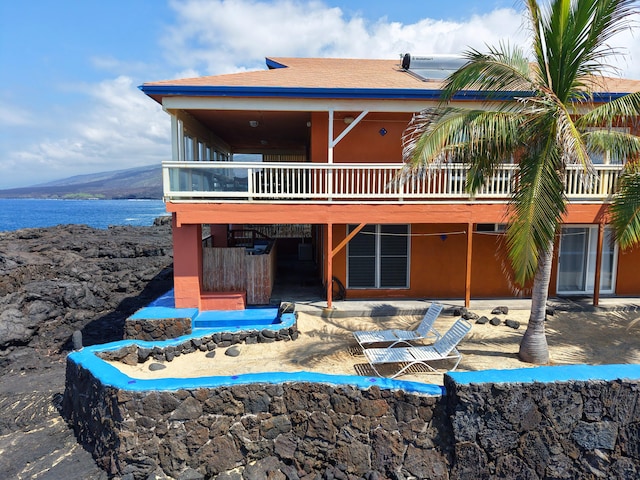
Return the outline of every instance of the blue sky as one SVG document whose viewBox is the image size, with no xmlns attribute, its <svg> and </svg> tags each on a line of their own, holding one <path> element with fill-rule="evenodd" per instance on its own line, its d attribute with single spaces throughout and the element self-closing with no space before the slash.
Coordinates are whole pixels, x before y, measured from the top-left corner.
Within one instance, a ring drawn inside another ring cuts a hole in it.
<svg viewBox="0 0 640 480">
<path fill-rule="evenodd" d="M 31 185 L 75 175 L 152 164 L 170 158 L 169 117 L 136 87 L 147 81 L 234 72 L 264 67 L 265 56 L 316 56 L 373 58 L 396 58 L 400 54 L 459 53 L 470 46 L 480 49 L 503 40 L 524 44 L 526 35 L 522 28 L 521 4 L 518 0 L 394 1 L 360 0 L 262 0 L 100 0 L 32 0 L 0 2 L 0 189 Z M 626 47 L 632 57 L 618 61 L 624 77 L 640 78 L 640 41 L 629 33 L 616 37 L 616 46 Z"/>
</svg>

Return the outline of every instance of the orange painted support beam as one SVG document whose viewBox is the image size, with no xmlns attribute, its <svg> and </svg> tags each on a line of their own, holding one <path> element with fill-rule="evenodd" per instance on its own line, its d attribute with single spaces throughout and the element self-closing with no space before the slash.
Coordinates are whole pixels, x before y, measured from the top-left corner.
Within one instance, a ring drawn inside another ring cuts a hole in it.
<svg viewBox="0 0 640 480">
<path fill-rule="evenodd" d="M 327 224 L 327 277 L 326 281 L 327 289 L 326 293 L 327 295 L 327 308 L 332 308 L 332 293 L 333 287 L 332 283 L 333 273 L 333 257 L 332 253 L 333 235 L 333 224 Z"/>
<path fill-rule="evenodd" d="M 202 225 L 187 225 L 177 226 L 175 213 L 172 222 L 174 265 L 174 295 L 176 308 L 200 308 L 200 298 L 202 271 Z"/>
<path fill-rule="evenodd" d="M 347 245 L 349 241 L 359 233 L 366 225 L 366 223 L 362 223 L 359 225 L 342 240 L 331 252 L 331 255 L 334 256 L 343 248 Z"/>
<path fill-rule="evenodd" d="M 467 240 L 466 263 L 465 292 L 465 307 L 470 307 L 471 289 L 471 277 L 472 255 L 473 231 L 473 223 L 468 223 L 467 230 Z"/>
<path fill-rule="evenodd" d="M 250 224 L 265 224 L 282 223 L 284 218 L 288 224 L 382 224 L 413 223 L 503 223 L 507 212 L 507 203 L 484 204 L 464 203 L 396 204 L 361 204 L 357 202 L 336 204 L 309 204 L 287 203 L 275 204 L 266 202 L 241 204 L 224 203 L 191 204 L 190 203 L 166 203 L 167 211 L 177 213 L 178 224 L 205 224 L 209 223 Z"/>
<path fill-rule="evenodd" d="M 362 204 L 355 201 L 348 203 L 319 203 L 315 204 L 258 202 L 238 204 L 230 203 L 166 203 L 167 211 L 176 213 L 178 225 L 185 224 L 265 224 L 282 223 L 284 218 L 288 224 L 340 224 L 431 223 L 504 223 L 507 219 L 507 203 L 450 202 L 444 201 L 421 204 L 411 203 L 394 203 Z M 602 204 L 583 204 L 569 203 L 567 207 L 567 213 L 563 218 L 564 223 L 599 223 L 608 205 Z"/>
</svg>

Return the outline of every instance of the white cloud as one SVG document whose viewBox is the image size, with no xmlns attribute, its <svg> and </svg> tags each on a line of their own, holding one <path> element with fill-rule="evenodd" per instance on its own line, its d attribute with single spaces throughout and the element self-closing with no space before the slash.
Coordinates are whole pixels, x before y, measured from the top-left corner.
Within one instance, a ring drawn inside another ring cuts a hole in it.
<svg viewBox="0 0 640 480">
<path fill-rule="evenodd" d="M 26 109 L 18 106 L 2 102 L 0 102 L 0 127 L 23 127 L 33 125 L 35 121 L 32 113 Z"/>
<path fill-rule="evenodd" d="M 261 1 L 253 0 L 197 0 L 179 1 L 173 0 L 171 4 L 177 15 L 175 23 L 161 41 L 165 49 L 167 61 L 178 68 L 196 69 L 204 74 L 220 74 L 264 67 L 264 57 L 287 56 L 373 58 L 398 58 L 399 54 L 408 52 L 418 55 L 437 53 L 460 53 L 471 48 L 485 51 L 487 45 L 496 45 L 500 42 L 520 45 L 528 51 L 529 45 L 526 20 L 521 11 L 508 8 L 498 9 L 483 15 L 475 15 L 462 22 L 447 21 L 426 17 L 411 24 L 388 22 L 385 17 L 376 22 L 369 22 L 360 16 L 346 17 L 340 8 L 330 8 L 318 1 L 302 2 L 290 0 Z M 640 78 L 640 42 L 627 30 L 611 40 L 623 50 L 629 51 L 630 57 L 619 57 L 614 60 L 622 75 L 631 78 Z"/>
<path fill-rule="evenodd" d="M 180 67 L 199 68 L 211 75 L 239 71 L 241 66 L 260 68 L 266 56 L 346 57 L 359 58 L 397 58 L 400 53 L 412 52 L 416 54 L 443 53 L 459 53 L 471 46 L 481 49 L 487 44 L 493 44 L 506 39 L 521 43 L 525 38 L 520 28 L 521 15 L 512 9 L 501 9 L 482 16 L 473 16 L 466 24 L 427 18 L 410 25 L 382 20 L 371 24 L 361 17 L 346 18 L 340 8 L 329 8 L 320 2 L 301 3 L 288 0 L 278 0 L 274 2 L 242 1 L 216 1 L 192 0 L 185 2 L 172 2 L 177 15 L 176 25 L 170 28 L 162 42 L 166 49 L 168 61 Z"/>
<path fill-rule="evenodd" d="M 158 163 L 163 159 L 169 159 L 171 154 L 170 141 L 170 127 L 168 116 L 162 112 L 160 107 L 140 92 L 130 78 L 122 76 L 117 78 L 103 81 L 96 85 L 85 85 L 82 90 L 89 98 L 85 105 L 90 105 L 86 112 L 80 110 L 64 118 L 67 123 L 63 129 L 56 131 L 61 137 L 45 139 L 26 148 L 13 150 L 3 164 L 8 167 L 2 180 L 8 188 L 13 185 L 28 185 L 79 174 L 127 168 Z"/>
<path fill-rule="evenodd" d="M 235 72 L 264 68 L 264 58 L 282 56 L 374 58 L 398 58 L 399 54 L 459 53 L 472 47 L 482 51 L 502 41 L 526 46 L 528 32 L 523 26 L 523 14 L 513 9 L 500 9 L 459 22 L 428 18 L 418 19 L 410 25 L 381 19 L 373 23 L 360 16 L 347 17 L 341 9 L 328 7 L 320 1 L 275 0 L 270 2 L 254 0 L 172 0 L 171 5 L 177 16 L 158 41 L 166 59 L 166 66 L 119 60 L 116 53 L 90 58 L 93 67 L 109 76 L 102 81 L 75 89 L 80 99 L 61 113 L 59 104 L 45 112 L 32 112 L 15 105 L 0 105 L 0 126 L 24 127 L 25 131 L 18 140 L 3 140 L 1 188 L 27 185 L 77 174 L 157 163 L 170 156 L 170 122 L 159 106 L 138 90 L 132 76 L 148 81 Z M 615 59 L 624 77 L 640 79 L 640 41 L 627 30 L 611 40 L 614 45 L 629 52 L 629 57 Z M 32 144 L 25 144 L 25 137 L 35 139 Z M 56 91 L 49 95 L 55 101 Z"/>
</svg>

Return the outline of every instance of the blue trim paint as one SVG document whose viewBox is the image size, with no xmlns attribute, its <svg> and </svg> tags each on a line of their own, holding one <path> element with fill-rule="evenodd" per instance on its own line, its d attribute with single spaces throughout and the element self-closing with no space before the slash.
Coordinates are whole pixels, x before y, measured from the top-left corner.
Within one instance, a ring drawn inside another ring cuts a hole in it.
<svg viewBox="0 0 640 480">
<path fill-rule="evenodd" d="M 207 333 L 224 332 L 232 332 L 267 329 L 274 330 L 291 327 L 295 322 L 295 317 L 290 314 L 280 317 L 278 307 L 252 307 L 242 310 L 230 310 L 200 311 L 196 308 L 175 308 L 174 289 L 166 293 L 152 302 L 146 307 L 142 308 L 129 317 L 130 320 L 156 320 L 182 318 L 187 318 L 191 319 L 192 330 L 198 330 L 198 335 L 203 335 Z"/>
<path fill-rule="evenodd" d="M 369 99 L 392 100 L 441 100 L 442 90 L 426 89 L 344 88 L 277 87 L 265 86 L 200 86 L 178 85 L 142 85 L 138 87 L 146 95 L 208 97 L 247 97 L 252 98 L 259 97 L 331 99 L 349 99 L 360 100 Z M 494 92 L 474 91 L 470 90 L 457 93 L 452 99 L 456 100 L 477 101 L 511 101 L 518 98 L 531 96 L 532 92 Z M 593 94 L 593 102 L 598 103 L 606 103 L 623 96 L 628 93 L 605 92 Z"/>
<path fill-rule="evenodd" d="M 302 371 L 296 372 L 269 372 L 250 374 L 188 378 L 136 379 L 128 376 L 115 367 L 98 357 L 95 353 L 102 351 L 116 350 L 134 342 L 124 341 L 105 345 L 87 347 L 79 351 L 73 352 L 67 356 L 70 360 L 88 370 L 104 385 L 131 391 L 173 391 L 182 389 L 213 388 L 237 385 L 259 383 L 278 384 L 296 382 L 308 382 L 335 385 L 350 385 L 364 389 L 374 386 L 384 389 L 397 390 L 434 396 L 442 396 L 445 388 L 436 385 L 402 381 L 376 377 L 367 377 L 344 375 L 333 375 Z M 161 342 L 135 342 L 141 346 L 160 346 Z"/>
<path fill-rule="evenodd" d="M 129 319 L 136 320 L 153 320 L 177 318 L 190 318 L 192 319 L 198 315 L 198 309 L 194 308 L 176 309 L 176 308 L 161 306 L 148 306 L 143 308 L 142 308 L 129 317 Z"/>
<path fill-rule="evenodd" d="M 607 381 L 622 379 L 629 379 L 636 380 L 640 379 L 640 365 L 634 364 L 621 364 L 619 365 L 574 365 L 526 368 L 511 370 L 489 370 L 469 372 L 452 372 L 447 374 L 458 384 L 486 383 L 518 383 L 584 381 L 594 380 Z"/>
</svg>

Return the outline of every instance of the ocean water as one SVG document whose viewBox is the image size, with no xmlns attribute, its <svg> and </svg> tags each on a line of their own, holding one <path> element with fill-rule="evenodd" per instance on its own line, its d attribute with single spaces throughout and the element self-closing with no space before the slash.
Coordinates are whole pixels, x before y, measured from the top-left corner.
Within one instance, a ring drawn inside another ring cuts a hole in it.
<svg viewBox="0 0 640 480">
<path fill-rule="evenodd" d="M 25 228 L 45 227 L 63 224 L 84 224 L 96 228 L 105 229 L 112 225 L 148 226 L 153 224 L 155 218 L 167 214 L 162 200 L 61 200 L 39 199 L 0 199 L 0 231 L 10 231 Z"/>
</svg>

